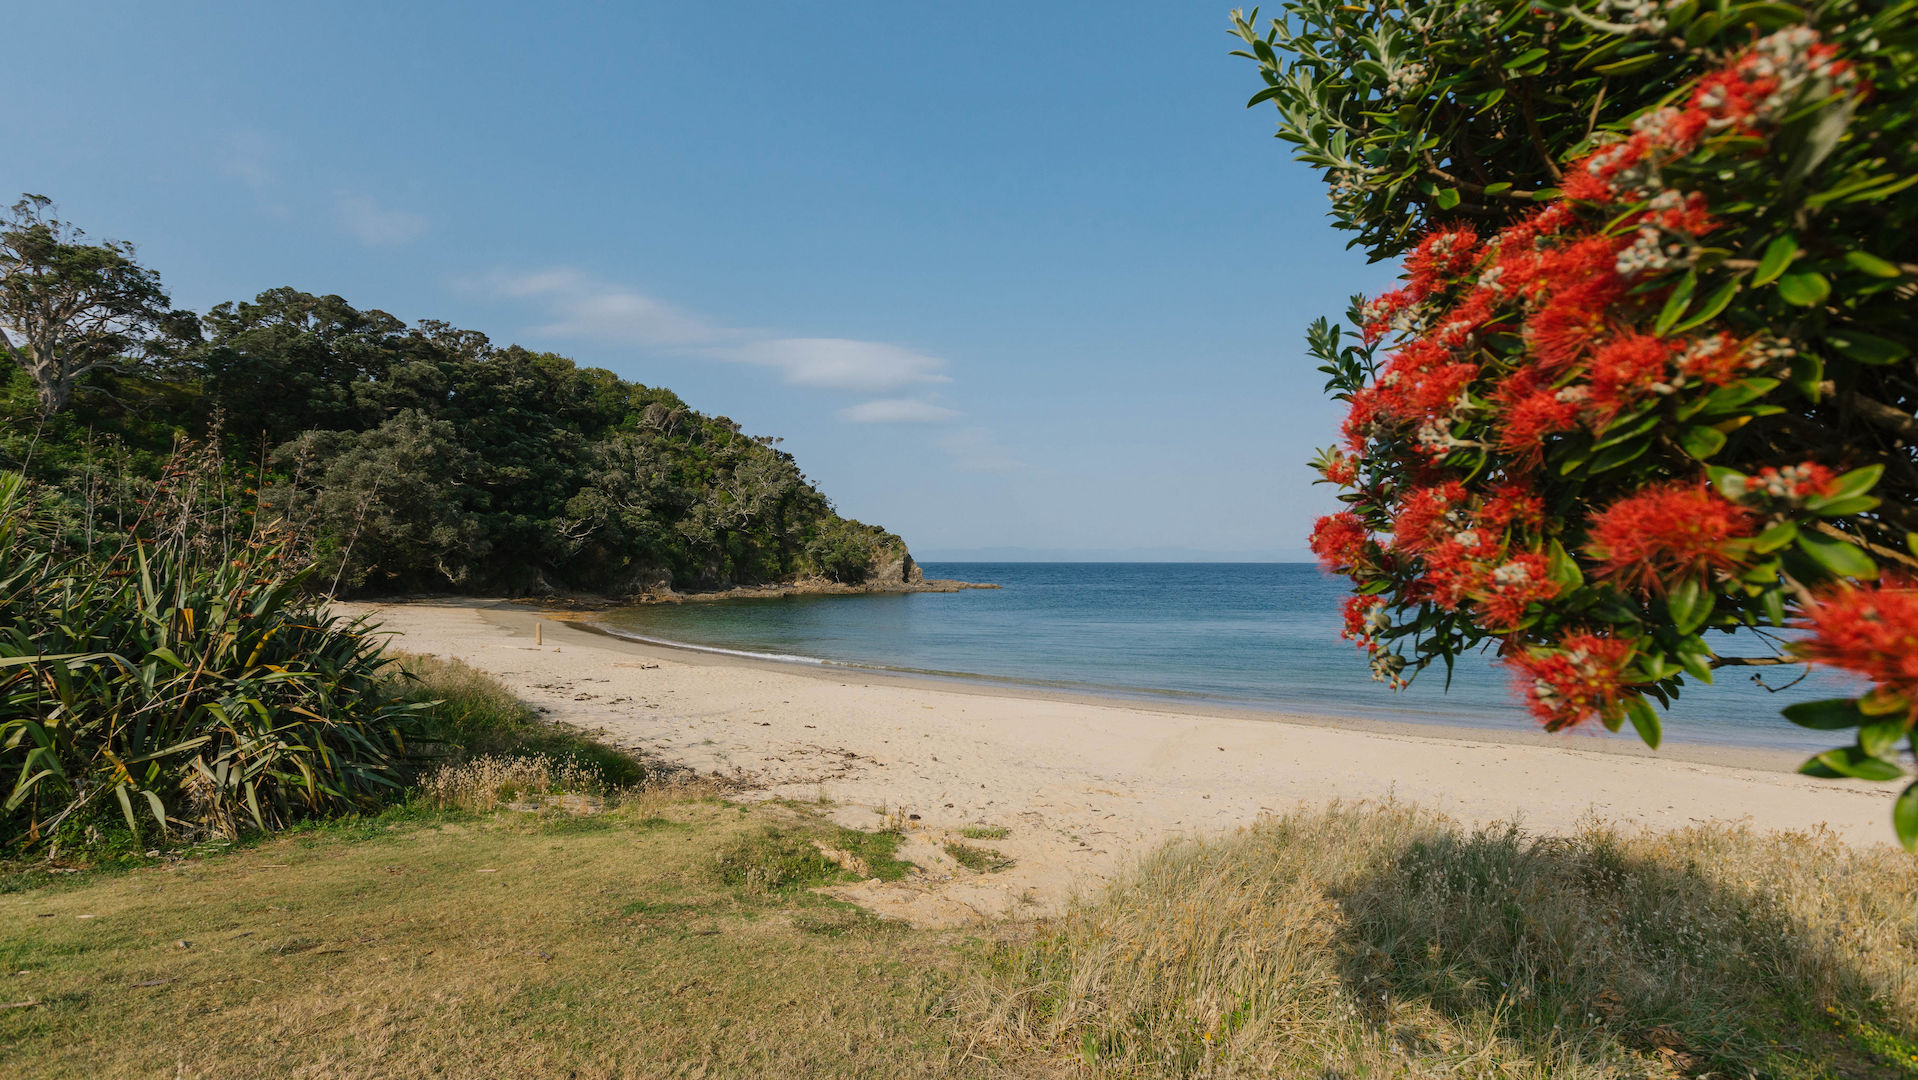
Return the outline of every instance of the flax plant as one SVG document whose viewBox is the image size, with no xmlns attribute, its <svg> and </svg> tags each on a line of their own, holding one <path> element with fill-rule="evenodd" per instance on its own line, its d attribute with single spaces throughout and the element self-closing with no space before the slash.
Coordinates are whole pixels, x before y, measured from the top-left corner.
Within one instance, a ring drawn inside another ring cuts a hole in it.
<svg viewBox="0 0 1918 1080">
<path fill-rule="evenodd" d="M 101 543 L 71 543 L 20 476 L 0 473 L 0 802 L 0 837 L 9 847 L 30 848 L 55 840 L 62 827 L 119 816 L 136 835 L 155 827 L 163 837 L 271 829 L 305 816 L 364 807 L 401 785 L 400 761 L 424 704 L 396 698 L 372 626 L 321 614 L 309 594 L 303 548 L 280 522 L 258 521 L 232 493 L 217 453 L 182 449 L 150 495 L 144 518 L 125 534 Z"/>
</svg>

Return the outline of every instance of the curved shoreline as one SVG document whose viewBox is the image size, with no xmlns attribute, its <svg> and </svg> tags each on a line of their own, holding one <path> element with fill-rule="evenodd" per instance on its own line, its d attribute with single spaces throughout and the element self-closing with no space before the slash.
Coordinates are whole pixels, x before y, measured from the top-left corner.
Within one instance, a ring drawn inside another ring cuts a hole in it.
<svg viewBox="0 0 1918 1080">
<path fill-rule="evenodd" d="M 990 845 L 1014 864 L 994 874 L 928 876 L 842 887 L 838 896 L 915 923 L 943 925 L 1053 911 L 1172 836 L 1219 834 L 1296 805 L 1388 801 L 1416 803 L 1472 826 L 1517 821 L 1534 833 L 1570 833 L 1601 822 L 1623 828 L 1674 829 L 1705 821 L 1742 821 L 1759 830 L 1828 829 L 1850 844 L 1886 845 L 1895 785 L 1815 780 L 1784 771 L 1779 756 L 1702 747 L 1655 755 L 1588 737 L 1547 736 L 1133 701 L 702 652 L 610 636 L 586 625 L 589 616 L 502 601 L 441 600 L 382 606 L 339 604 L 342 612 L 367 614 L 395 636 L 394 649 L 452 657 L 487 671 L 548 718 L 586 731 L 610 745 L 645 753 L 730 782 L 741 796 L 820 801 L 843 825 L 901 827 L 905 857 L 923 866 L 939 865 L 941 847 L 980 825 L 1005 834 Z"/>
<path fill-rule="evenodd" d="M 986 674 L 905 669 L 815 657 L 738 650 L 640 635 L 591 621 L 594 613 L 501 602 L 624 644 L 662 650 L 679 658 L 707 658 L 714 664 L 760 665 L 809 677 L 838 680 L 841 676 L 905 686 L 921 685 L 943 691 L 1022 700 L 1039 700 L 1134 709 L 1145 712 L 1299 725 L 1463 742 L 1537 746 L 1571 751 L 1679 761 L 1794 774 L 1808 755 L 1805 750 L 1670 739 L 1655 751 L 1634 738 L 1593 730 L 1554 734 L 1438 718 L 1427 721 L 1323 713 L 1161 691 L 1085 686 L 1061 686 Z"/>
</svg>

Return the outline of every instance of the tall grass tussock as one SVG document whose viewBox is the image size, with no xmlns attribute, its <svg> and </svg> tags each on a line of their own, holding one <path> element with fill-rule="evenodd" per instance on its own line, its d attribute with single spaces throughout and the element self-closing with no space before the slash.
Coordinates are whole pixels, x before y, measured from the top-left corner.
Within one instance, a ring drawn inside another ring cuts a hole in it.
<svg viewBox="0 0 1918 1080">
<path fill-rule="evenodd" d="M 1468 830 L 1442 816 L 1403 806 L 1336 805 L 1273 817 L 1219 840 L 1174 842 L 1057 921 L 993 947 L 956 1009 L 983 1042 L 1048 1046 L 1096 1076 L 1817 1077 L 1918 1075 L 1918 864 L 1894 849 L 1853 850 L 1826 833 L 1763 834 L 1716 825 L 1666 833 L 1628 833 L 1595 824 L 1569 837 L 1533 836 L 1514 826 Z"/>
</svg>

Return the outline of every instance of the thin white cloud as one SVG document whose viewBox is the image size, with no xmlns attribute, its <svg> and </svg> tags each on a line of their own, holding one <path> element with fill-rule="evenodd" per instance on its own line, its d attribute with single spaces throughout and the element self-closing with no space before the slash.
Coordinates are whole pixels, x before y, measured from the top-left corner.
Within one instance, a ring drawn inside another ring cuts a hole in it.
<svg viewBox="0 0 1918 1080">
<path fill-rule="evenodd" d="M 717 326 L 637 290 L 605 282 L 568 267 L 521 274 L 496 274 L 482 284 L 497 296 L 540 302 L 549 312 L 551 321 L 532 329 L 537 334 L 640 346 L 681 348 L 720 360 L 775 370 L 787 384 L 870 394 L 898 394 L 916 387 L 949 382 L 945 360 L 893 344 L 840 338 L 776 338 L 749 330 Z"/>
<path fill-rule="evenodd" d="M 1015 457 L 1012 452 L 1000 444 L 990 430 L 982 427 L 970 427 L 953 430 L 935 440 L 935 444 L 949 456 L 953 469 L 964 472 L 1011 472 L 1029 468 L 1030 464 Z"/>
<path fill-rule="evenodd" d="M 519 275 L 496 275 L 488 282 L 495 295 L 523 299 L 536 299 L 548 306 L 554 321 L 533 329 L 535 333 L 568 338 L 581 338 L 648 347 L 706 345 L 715 343 L 731 335 L 669 305 L 632 289 L 601 283 L 576 270 L 562 268 Z"/>
<path fill-rule="evenodd" d="M 840 410 L 838 414 L 841 419 L 857 423 L 934 423 L 944 421 L 960 415 L 957 410 L 913 398 L 891 398 L 863 402 Z"/>
<path fill-rule="evenodd" d="M 788 338 L 757 341 L 725 351 L 726 358 L 777 369 L 790 384 L 872 393 L 895 391 L 922 384 L 951 382 L 949 377 L 940 373 L 945 361 L 890 344 L 836 338 Z"/>
<path fill-rule="evenodd" d="M 342 193 L 336 198 L 335 215 L 340 226 L 361 243 L 370 246 L 389 246 L 407 243 L 417 238 L 426 231 L 428 223 L 424 216 L 415 213 L 384 207 L 368 196 Z"/>
</svg>

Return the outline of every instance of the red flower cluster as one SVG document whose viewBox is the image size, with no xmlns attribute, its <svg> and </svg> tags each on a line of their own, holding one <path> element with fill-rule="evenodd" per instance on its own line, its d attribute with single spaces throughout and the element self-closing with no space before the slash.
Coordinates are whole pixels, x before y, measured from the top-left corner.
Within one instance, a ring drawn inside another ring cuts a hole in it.
<svg viewBox="0 0 1918 1080">
<path fill-rule="evenodd" d="M 1549 577 L 1548 559 L 1538 552 L 1522 552 L 1490 571 L 1485 580 L 1485 594 L 1479 605 L 1480 620 L 1490 630 L 1500 633 L 1512 633 L 1524 619 L 1531 604 L 1547 601 L 1558 595 L 1561 587 Z"/>
<path fill-rule="evenodd" d="M 1378 596 L 1347 596 L 1342 603 L 1343 627 L 1341 638 L 1352 641 L 1360 648 L 1371 654 L 1383 648 L 1377 637 L 1377 632 L 1383 627 L 1381 622 L 1383 602 Z"/>
<path fill-rule="evenodd" d="M 1513 482 L 1505 484 L 1496 489 L 1482 507 L 1478 519 L 1482 524 L 1502 532 L 1514 527 L 1536 531 L 1542 526 L 1544 519 L 1544 500 L 1522 483 Z"/>
<path fill-rule="evenodd" d="M 1837 487 L 1837 478 L 1830 469 L 1818 464 L 1807 462 L 1796 466 L 1766 467 L 1746 480 L 1743 494 L 1746 501 L 1796 504 L 1809 497 L 1822 497 L 1832 495 Z"/>
<path fill-rule="evenodd" d="M 1311 549 L 1319 558 L 1326 569 L 1337 572 L 1358 564 L 1363 560 L 1368 542 L 1368 531 L 1363 521 L 1350 511 L 1319 518 L 1309 541 Z"/>
<path fill-rule="evenodd" d="M 1461 523 L 1467 497 L 1465 486 L 1456 480 L 1437 485 L 1412 488 L 1401 497 L 1393 529 L 1393 548 L 1416 553 L 1430 548 L 1452 534 Z"/>
<path fill-rule="evenodd" d="M 1567 635 L 1554 649 L 1514 653 L 1504 660 L 1515 669 L 1515 681 L 1532 711 L 1550 732 L 1578 724 L 1592 716 L 1613 714 L 1625 701 L 1621 672 L 1633 649 L 1628 641 L 1586 633 Z"/>
<path fill-rule="evenodd" d="M 1405 268 L 1410 284 L 1407 290 L 1411 296 L 1421 298 L 1441 289 L 1453 279 L 1475 265 L 1478 259 L 1478 236 L 1470 226 L 1460 226 L 1436 231 L 1427 236 L 1406 259 Z"/>
<path fill-rule="evenodd" d="M 1349 487 L 1356 483 L 1358 458 L 1348 455 L 1335 452 L 1323 468 L 1322 474 L 1326 480 L 1342 487 Z"/>
<path fill-rule="evenodd" d="M 1601 562 L 1600 573 L 1624 587 L 1645 593 L 1662 591 L 1669 584 L 1714 572 L 1726 573 L 1735 569 L 1743 552 L 1737 541 L 1752 536 L 1756 522 L 1752 515 L 1699 483 L 1679 483 L 1646 488 L 1615 502 L 1594 516 L 1588 551 Z"/>
<path fill-rule="evenodd" d="M 1857 672 L 1871 680 L 1880 695 L 1896 695 L 1904 700 L 1908 724 L 1918 717 L 1918 585 L 1910 581 L 1891 581 L 1863 587 L 1843 587 L 1825 592 L 1805 607 L 1800 626 L 1813 632 L 1810 638 L 1795 645 L 1798 653 L 1811 660 Z"/>
<path fill-rule="evenodd" d="M 1648 334 L 1621 334 L 1598 349 L 1591 362 L 1589 401 L 1601 424 L 1607 423 L 1618 413 L 1662 387 L 1669 392 L 1668 372 L 1672 359 L 1680 351 L 1678 342 Z"/>
</svg>

